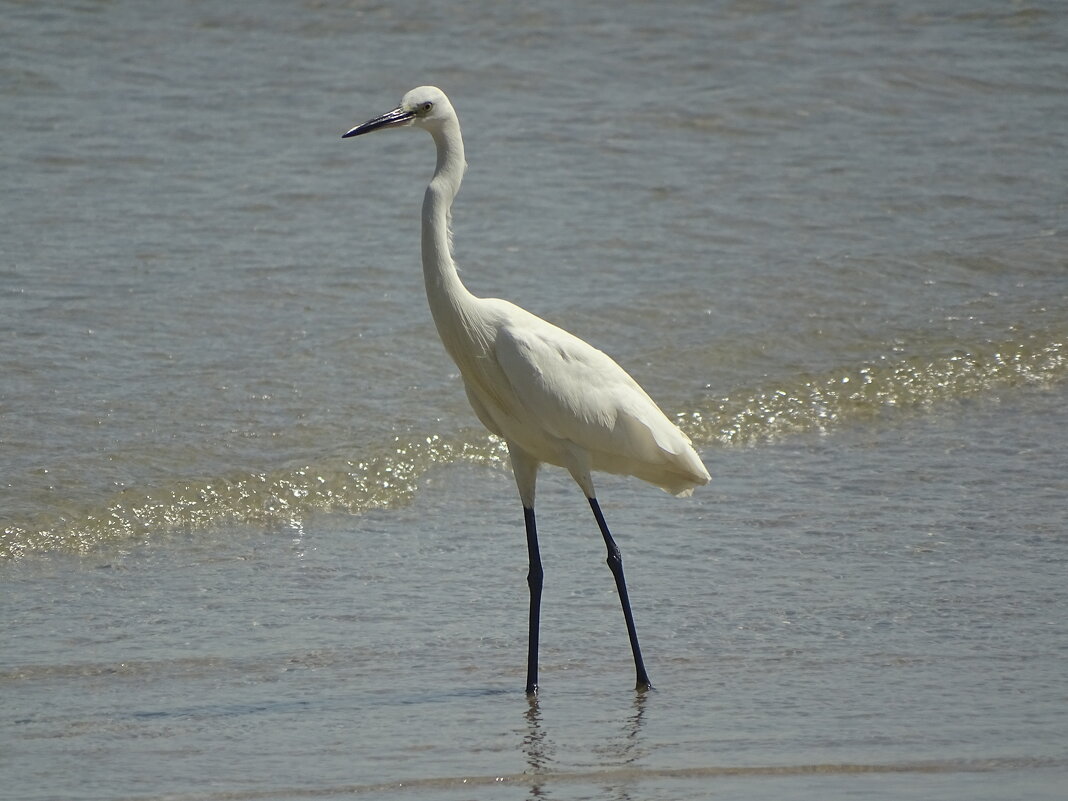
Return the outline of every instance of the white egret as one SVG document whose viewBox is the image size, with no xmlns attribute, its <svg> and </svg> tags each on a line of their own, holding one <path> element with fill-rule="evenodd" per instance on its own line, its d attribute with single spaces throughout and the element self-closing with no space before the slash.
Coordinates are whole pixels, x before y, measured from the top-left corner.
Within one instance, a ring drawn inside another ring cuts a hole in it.
<svg viewBox="0 0 1068 801">
<path fill-rule="evenodd" d="M 437 163 L 422 205 L 421 251 L 427 299 L 443 346 L 459 368 L 470 403 L 481 423 L 506 442 L 523 509 L 529 560 L 530 614 L 526 692 L 536 694 L 542 570 L 534 512 L 536 475 L 542 462 L 566 468 L 587 497 L 605 543 L 626 622 L 639 689 L 651 687 L 639 647 L 619 551 L 598 504 L 591 475 L 592 470 L 635 476 L 678 496 L 690 495 L 694 487 L 709 482 L 709 474 L 688 439 L 663 413 L 634 379 L 606 354 L 573 335 L 505 300 L 476 297 L 462 285 L 451 252 L 451 208 L 467 164 L 458 118 L 447 96 L 437 87 L 425 86 L 408 91 L 397 108 L 347 131 L 344 138 L 389 128 L 412 127 L 426 130 L 436 143 Z"/>
</svg>

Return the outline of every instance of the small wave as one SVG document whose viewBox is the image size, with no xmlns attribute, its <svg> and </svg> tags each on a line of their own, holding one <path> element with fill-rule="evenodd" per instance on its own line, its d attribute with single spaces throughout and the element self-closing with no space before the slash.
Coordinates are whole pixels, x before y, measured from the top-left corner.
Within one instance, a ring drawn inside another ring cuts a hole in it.
<svg viewBox="0 0 1068 801">
<path fill-rule="evenodd" d="M 307 787 L 264 788 L 169 796 L 184 801 L 251 801 L 275 798 L 319 798 L 391 793 L 418 794 L 465 791 L 494 787 L 530 787 L 538 795 L 554 787 L 570 785 L 591 785 L 600 787 L 618 785 L 638 785 L 644 782 L 665 779 L 691 782 L 749 778 L 905 774 L 989 773 L 1007 771 L 1021 771 L 1064 767 L 1063 759 L 1036 757 L 1004 758 L 995 757 L 986 759 L 872 763 L 828 763 L 752 766 L 700 766 L 676 768 L 636 767 L 609 768 L 587 771 L 553 771 L 459 777 L 433 777 L 405 779 L 372 784 L 356 784 Z"/>
<path fill-rule="evenodd" d="M 705 445 L 751 444 L 796 434 L 828 431 L 844 423 L 869 421 L 899 410 L 920 410 L 944 402 L 963 399 L 1008 388 L 1057 382 L 1068 374 L 1068 335 L 1026 338 L 953 350 L 939 355 L 885 356 L 857 366 L 833 369 L 822 374 L 795 376 L 771 385 L 710 400 L 697 409 L 677 415 L 677 421 L 695 442 Z"/>
<path fill-rule="evenodd" d="M 433 466 L 457 462 L 504 463 L 506 448 L 488 435 L 444 437 L 432 435 L 421 438 L 396 438 L 377 453 L 361 460 L 202 480 L 191 480 L 146 490 L 129 489 L 118 493 L 99 508 L 89 508 L 53 515 L 43 515 L 24 525 L 7 525 L 0 535 L 0 560 L 53 551 L 87 553 L 100 546 L 145 543 L 165 532 L 198 530 L 233 523 L 266 525 L 298 522 L 309 513 L 320 510 L 358 512 L 405 503 L 414 493 L 421 476 Z"/>
<path fill-rule="evenodd" d="M 363 459 L 203 480 L 191 480 L 145 490 L 126 489 L 99 506 L 44 515 L 23 524 L 7 525 L 0 534 L 0 560 L 18 559 L 33 553 L 62 552 L 86 553 L 100 546 L 144 543 L 168 532 L 198 530 L 234 523 L 265 525 L 295 523 L 316 510 L 358 512 L 405 503 L 415 492 L 421 477 L 432 467 L 460 462 L 505 465 L 508 457 L 502 442 L 474 430 L 450 436 L 398 437 Z M 675 418 L 699 448 L 746 445 L 878 419 L 898 410 L 922 410 L 940 403 L 1013 387 L 1056 382 L 1068 375 L 1068 336 L 1052 334 L 962 348 L 936 355 L 885 357 L 815 375 L 800 375 L 700 402 Z"/>
</svg>

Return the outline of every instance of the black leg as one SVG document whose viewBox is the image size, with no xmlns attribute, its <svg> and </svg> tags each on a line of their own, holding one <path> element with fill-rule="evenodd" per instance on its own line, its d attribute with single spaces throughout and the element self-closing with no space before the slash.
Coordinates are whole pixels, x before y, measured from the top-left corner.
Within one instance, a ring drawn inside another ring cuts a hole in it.
<svg viewBox="0 0 1068 801">
<path fill-rule="evenodd" d="M 636 670 L 636 688 L 640 690 L 651 689 L 651 685 L 645 668 L 638 641 L 624 576 L 621 553 L 608 528 L 596 498 L 590 496 L 588 500 L 594 514 L 608 550 L 607 562 L 614 576 L 627 627 Z"/>
<path fill-rule="evenodd" d="M 540 612 L 543 578 L 543 573 L 533 508 L 523 507 L 528 549 L 529 568 L 527 580 L 530 592 L 530 608 L 526 694 L 535 695 L 538 688 L 538 661 Z"/>
</svg>

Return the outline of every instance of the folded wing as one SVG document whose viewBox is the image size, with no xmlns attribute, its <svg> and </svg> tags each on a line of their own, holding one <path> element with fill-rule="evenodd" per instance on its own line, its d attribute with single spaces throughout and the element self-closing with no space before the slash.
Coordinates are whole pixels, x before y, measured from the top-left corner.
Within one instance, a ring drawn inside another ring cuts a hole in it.
<svg viewBox="0 0 1068 801">
<path fill-rule="evenodd" d="M 494 348 L 496 360 L 529 421 L 551 436 L 583 449 L 589 456 L 592 469 L 636 476 L 677 495 L 689 495 L 694 487 L 708 482 L 710 476 L 686 436 L 669 420 L 636 381 L 609 356 L 580 339 L 532 314 L 499 328 Z"/>
</svg>

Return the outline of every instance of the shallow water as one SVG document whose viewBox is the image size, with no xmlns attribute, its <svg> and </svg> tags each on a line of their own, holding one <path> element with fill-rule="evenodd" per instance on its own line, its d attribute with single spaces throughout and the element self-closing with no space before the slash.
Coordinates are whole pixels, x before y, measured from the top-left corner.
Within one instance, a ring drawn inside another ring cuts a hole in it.
<svg viewBox="0 0 1068 801">
<path fill-rule="evenodd" d="M 1054 798 L 1065 777 L 1065 425 L 1068 262 L 1065 234 L 1068 19 L 1057 4 L 936 3 L 916 12 L 833 2 L 502 6 L 477 2 L 439 7 L 263 3 L 253 7 L 115 2 L 63 7 L 5 6 L 0 59 L 4 237 L 0 247 L 0 688 L 5 701 L 0 767 L 11 798 L 276 798 L 413 795 L 577 798 L 708 798 L 709 792 L 783 797 Z M 448 91 L 463 121 L 470 168 L 454 216 L 458 259 L 474 292 L 511 298 L 603 347 L 629 369 L 694 439 L 715 480 L 686 503 L 622 478 L 600 480 L 601 503 L 621 545 L 655 692 L 635 696 L 618 604 L 584 500 L 565 477 L 547 471 L 538 494 L 546 571 L 542 696 L 532 708 L 522 695 L 526 570 L 521 518 L 501 446 L 479 430 L 432 328 L 418 271 L 418 207 L 433 158 L 426 136 L 395 133 L 342 142 L 339 135 L 427 81 Z"/>
<path fill-rule="evenodd" d="M 551 475 L 542 494 L 546 588 L 541 698 L 531 707 L 522 696 L 525 625 L 523 545 L 511 509 L 494 501 L 510 492 L 508 474 L 488 466 L 432 470 L 409 506 L 352 517 L 316 516 L 299 529 L 219 529 L 111 555 L 24 560 L 8 568 L 5 663 L 9 756 L 18 797 L 283 798 L 382 795 L 402 783 L 412 797 L 466 797 L 464 783 L 503 785 L 505 797 L 703 798 L 714 792 L 810 797 L 859 794 L 878 798 L 1059 797 L 1064 778 L 1064 696 L 1066 540 L 1055 500 L 1066 490 L 1063 472 L 1031 468 L 1052 462 L 1050 436 L 1065 426 L 1064 392 L 1039 391 L 835 434 L 719 453 L 723 480 L 683 505 L 651 489 L 627 492 L 624 480 L 606 482 L 606 513 L 617 526 L 655 692 L 634 694 L 625 632 L 596 530 L 569 482 Z M 997 427 L 998 437 L 976 440 L 970 432 Z M 57 777 L 53 758 L 61 752 L 66 768 Z M 1000 465 L 994 477 L 980 463 Z"/>
</svg>

